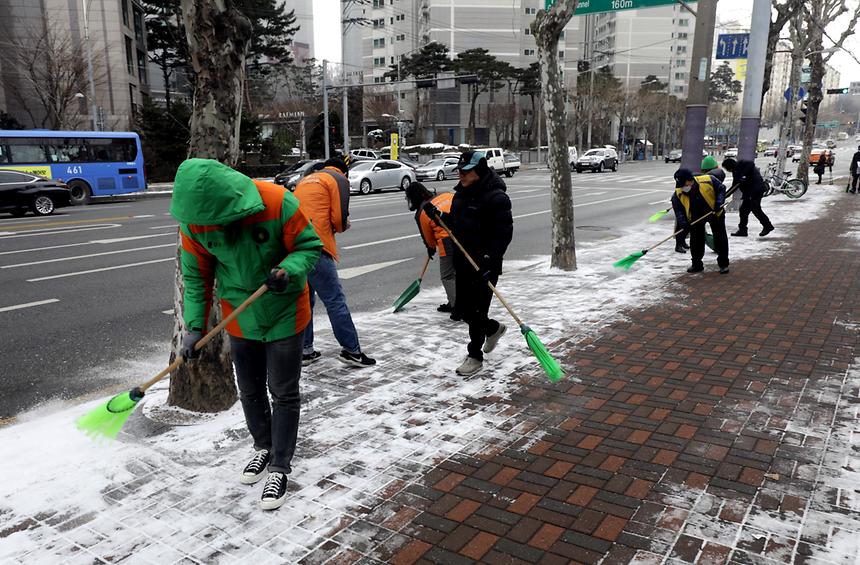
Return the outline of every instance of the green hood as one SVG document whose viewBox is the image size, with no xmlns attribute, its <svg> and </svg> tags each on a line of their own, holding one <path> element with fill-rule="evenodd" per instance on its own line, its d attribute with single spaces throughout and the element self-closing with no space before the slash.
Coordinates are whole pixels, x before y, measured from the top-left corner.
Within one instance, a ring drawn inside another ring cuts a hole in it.
<svg viewBox="0 0 860 565">
<path fill-rule="evenodd" d="M 248 177 L 215 160 L 194 158 L 185 160 L 180 166 L 175 177 L 170 212 L 180 223 L 202 225 L 225 225 L 265 209 L 265 205 L 252 180 Z"/>
</svg>

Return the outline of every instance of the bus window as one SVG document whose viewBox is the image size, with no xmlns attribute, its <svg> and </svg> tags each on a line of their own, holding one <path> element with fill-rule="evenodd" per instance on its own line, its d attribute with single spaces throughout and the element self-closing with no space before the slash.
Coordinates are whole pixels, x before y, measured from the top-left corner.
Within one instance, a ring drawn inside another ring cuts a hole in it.
<svg viewBox="0 0 860 565">
<path fill-rule="evenodd" d="M 33 138 L 9 138 L 10 162 L 17 164 L 25 164 L 46 163 L 46 155 L 42 140 Z"/>
<path fill-rule="evenodd" d="M 77 138 L 47 138 L 45 141 L 49 157 L 51 163 L 80 162 L 86 162 L 90 160 L 87 154 L 87 149 L 83 139 Z"/>
<path fill-rule="evenodd" d="M 7 163 L 9 162 L 9 153 L 8 146 L 4 145 L 5 144 L 0 144 L 0 164 Z"/>
<path fill-rule="evenodd" d="M 130 162 L 135 160 L 137 156 L 137 148 L 134 139 L 118 138 L 112 139 L 87 139 L 86 142 L 89 147 L 89 152 L 91 160 L 97 162 Z"/>
</svg>

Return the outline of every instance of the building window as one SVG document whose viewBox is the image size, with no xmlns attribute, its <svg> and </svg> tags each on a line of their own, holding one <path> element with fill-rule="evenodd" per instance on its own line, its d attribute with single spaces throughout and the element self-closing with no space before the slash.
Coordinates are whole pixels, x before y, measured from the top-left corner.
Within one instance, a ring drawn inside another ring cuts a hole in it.
<svg viewBox="0 0 860 565">
<path fill-rule="evenodd" d="M 676 52 L 680 54 L 681 53 L 686 53 L 687 49 L 687 47 L 685 46 L 677 46 Z"/>
<path fill-rule="evenodd" d="M 683 93 L 684 91 L 684 87 L 682 86 L 675 86 L 674 88 L 674 92 L 677 93 Z"/>
<path fill-rule="evenodd" d="M 135 75 L 134 66 L 134 61 L 132 44 L 132 40 L 125 36 L 125 45 L 127 64 L 127 70 L 130 75 Z"/>
<path fill-rule="evenodd" d="M 534 56 L 535 54 L 535 50 L 533 49 L 525 49 L 524 51 L 524 55 L 527 56 Z"/>
<path fill-rule="evenodd" d="M 406 40 L 405 39 L 405 34 L 401 34 L 397 36 L 397 40 L 398 42 Z"/>
<path fill-rule="evenodd" d="M 531 35 L 531 31 L 530 28 L 525 28 L 524 33 L 526 35 Z"/>
<path fill-rule="evenodd" d="M 677 34 L 677 38 L 686 40 L 688 37 L 688 33 L 684 32 L 680 32 Z"/>
<path fill-rule="evenodd" d="M 146 61 L 146 56 L 144 52 L 138 49 L 137 54 L 138 74 L 141 84 L 147 84 Z"/>
<path fill-rule="evenodd" d="M 385 65 L 385 57 L 374 57 L 373 60 L 373 66 L 376 67 L 384 67 Z"/>
<path fill-rule="evenodd" d="M 384 17 L 379 19 L 373 20 L 373 28 L 384 28 L 385 26 L 385 21 Z"/>
<path fill-rule="evenodd" d="M 395 17 L 395 21 L 404 21 L 405 19 L 405 14 L 400 14 Z"/>
<path fill-rule="evenodd" d="M 127 0 L 120 0 L 121 3 L 122 17 L 123 24 L 127 27 L 129 27 L 129 16 L 128 9 Z"/>
<path fill-rule="evenodd" d="M 133 84 L 129 84 L 129 99 L 132 119 L 133 121 L 136 117 L 138 109 L 137 100 L 137 87 Z"/>
<path fill-rule="evenodd" d="M 135 38 L 138 44 L 142 46 L 144 45 L 143 24 L 143 16 L 142 12 L 138 9 L 134 8 L 133 11 L 134 28 Z"/>
<path fill-rule="evenodd" d="M 384 6 L 384 0 L 373 0 L 372 7 L 375 8 L 379 8 Z"/>
<path fill-rule="evenodd" d="M 536 8 L 530 8 L 526 7 L 525 10 L 525 14 L 528 15 L 535 15 L 536 13 Z"/>
<path fill-rule="evenodd" d="M 688 27 L 689 25 L 689 19 L 679 19 L 678 22 L 679 27 Z"/>
<path fill-rule="evenodd" d="M 374 77 L 374 83 L 381 83 L 384 81 L 384 77 Z"/>
<path fill-rule="evenodd" d="M 565 39 L 565 32 L 566 31 L 562 30 L 559 37 L 561 41 Z"/>
<path fill-rule="evenodd" d="M 685 67 L 686 65 L 686 60 L 684 59 L 677 59 L 675 62 L 675 67 L 678 68 Z"/>
<path fill-rule="evenodd" d="M 564 51 L 559 51 L 558 54 L 559 59 L 564 59 Z"/>
<path fill-rule="evenodd" d="M 376 48 L 381 48 L 385 47 L 385 39 L 383 38 L 375 38 L 377 39 L 373 39 L 373 47 Z"/>
<path fill-rule="evenodd" d="M 676 80 L 684 80 L 686 77 L 686 73 L 682 72 L 676 72 L 674 76 Z"/>
</svg>

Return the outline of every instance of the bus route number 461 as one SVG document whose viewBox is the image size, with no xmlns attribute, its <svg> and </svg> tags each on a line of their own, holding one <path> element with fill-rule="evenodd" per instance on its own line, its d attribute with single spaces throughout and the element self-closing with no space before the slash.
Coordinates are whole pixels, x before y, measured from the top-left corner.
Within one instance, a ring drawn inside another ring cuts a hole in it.
<svg viewBox="0 0 860 565">
<path fill-rule="evenodd" d="M 67 174 L 82 174 L 82 167 L 80 166 L 68 166 L 67 169 Z"/>
</svg>

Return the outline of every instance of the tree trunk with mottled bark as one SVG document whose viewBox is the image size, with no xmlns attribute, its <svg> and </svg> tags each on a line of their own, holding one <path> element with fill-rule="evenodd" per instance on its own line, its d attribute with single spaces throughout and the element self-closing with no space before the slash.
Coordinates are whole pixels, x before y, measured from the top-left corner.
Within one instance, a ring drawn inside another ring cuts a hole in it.
<svg viewBox="0 0 860 565">
<path fill-rule="evenodd" d="M 239 156 L 239 138 L 246 55 L 252 32 L 250 21 L 227 0 L 182 0 L 182 9 L 192 66 L 196 77 L 191 125 L 189 157 L 214 159 L 231 166 L 235 165 Z M 193 411 L 214 412 L 225 410 L 235 403 L 237 396 L 228 339 L 222 333 L 204 347 L 199 358 L 192 363 L 183 365 L 171 375 L 168 403 Z M 184 286 L 178 258 L 180 250 L 178 249 L 175 275 L 174 326 L 171 361 L 175 358 L 185 328 L 182 319 L 182 299 Z M 215 327 L 220 317 L 220 307 L 215 303 L 207 328 Z"/>
<path fill-rule="evenodd" d="M 558 55 L 558 44 L 562 31 L 573 15 L 579 0 L 561 0 L 547 10 L 539 11 L 531 27 L 538 49 L 538 58 L 541 70 L 541 93 L 546 120 L 548 147 L 547 163 L 550 173 L 551 192 L 552 266 L 564 270 L 576 270 L 576 263 L 572 185 L 568 159 L 568 135 L 563 82 L 561 76 Z"/>
</svg>

